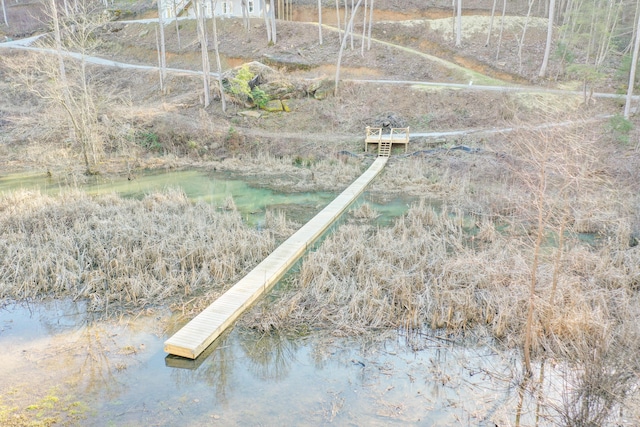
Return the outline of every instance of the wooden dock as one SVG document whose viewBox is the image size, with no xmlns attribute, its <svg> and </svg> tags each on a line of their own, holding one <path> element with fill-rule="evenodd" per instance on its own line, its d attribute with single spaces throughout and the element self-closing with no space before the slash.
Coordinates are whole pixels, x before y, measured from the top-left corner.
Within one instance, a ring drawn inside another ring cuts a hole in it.
<svg viewBox="0 0 640 427">
<path fill-rule="evenodd" d="M 333 201 L 277 248 L 265 259 L 242 279 L 165 342 L 164 347 L 166 353 L 191 359 L 195 359 L 227 328 L 262 295 L 270 290 L 289 269 L 305 252 L 342 214 L 384 167 L 388 159 L 388 155 L 378 157 L 369 168 Z"/>
<path fill-rule="evenodd" d="M 366 126 L 366 128 L 364 148 L 367 153 L 369 144 L 378 144 L 378 152 L 379 156 L 388 157 L 391 152 L 392 144 L 404 144 L 406 154 L 409 142 L 409 127 L 403 128 L 391 128 L 389 133 L 383 133 L 383 127 L 372 127 Z"/>
</svg>

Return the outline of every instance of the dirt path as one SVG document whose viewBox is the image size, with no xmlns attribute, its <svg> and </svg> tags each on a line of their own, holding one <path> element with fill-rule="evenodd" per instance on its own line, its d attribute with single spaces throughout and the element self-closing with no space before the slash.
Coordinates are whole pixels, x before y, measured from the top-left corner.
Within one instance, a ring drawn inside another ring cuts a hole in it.
<svg viewBox="0 0 640 427">
<path fill-rule="evenodd" d="M 464 68 L 452 63 L 412 49 L 374 39 L 375 41 L 385 45 L 400 49 L 405 51 L 455 69 L 467 73 L 470 79 L 470 84 L 449 83 L 428 81 L 398 80 L 370 79 L 344 79 L 343 81 L 371 84 L 423 86 L 438 88 L 449 88 L 479 91 L 500 92 L 539 93 L 561 95 L 583 96 L 583 92 L 557 89 L 551 89 L 533 86 L 507 86 L 501 81 Z M 151 65 L 143 65 L 119 62 L 95 56 L 85 55 L 75 52 L 64 51 L 62 55 L 92 64 L 127 69 L 132 69 L 159 72 L 159 67 Z M 43 35 L 30 37 L 31 38 L 0 43 L 0 48 L 23 50 L 52 54 L 56 54 L 56 50 L 31 46 Z M 167 72 L 179 75 L 201 75 L 203 71 L 175 68 L 166 68 Z M 589 95 L 594 98 L 624 99 L 627 95 L 601 92 L 595 92 Z M 134 21 L 122 21 L 124 22 L 153 23 L 157 20 L 146 19 Z M 212 76 L 217 77 L 219 73 L 211 72 Z M 482 84 L 482 82 L 493 82 L 493 84 Z M 640 99 L 640 95 L 635 95 L 634 99 Z"/>
</svg>

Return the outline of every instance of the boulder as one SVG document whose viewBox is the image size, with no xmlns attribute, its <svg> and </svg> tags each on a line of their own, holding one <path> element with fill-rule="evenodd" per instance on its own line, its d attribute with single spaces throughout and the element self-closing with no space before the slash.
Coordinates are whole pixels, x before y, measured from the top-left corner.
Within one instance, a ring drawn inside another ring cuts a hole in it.
<svg viewBox="0 0 640 427">
<path fill-rule="evenodd" d="M 279 100 L 270 100 L 262 109 L 269 112 L 279 112 L 284 111 L 283 103 Z"/>
<path fill-rule="evenodd" d="M 255 118 L 260 118 L 262 115 L 262 113 L 258 111 L 254 110 L 245 110 L 247 111 L 242 111 L 238 113 L 238 115 L 246 117 Z"/>
<path fill-rule="evenodd" d="M 330 79 L 318 79 L 314 80 L 308 85 L 306 90 L 308 94 L 319 100 L 325 99 L 333 94 L 335 89 L 335 82 Z"/>
</svg>

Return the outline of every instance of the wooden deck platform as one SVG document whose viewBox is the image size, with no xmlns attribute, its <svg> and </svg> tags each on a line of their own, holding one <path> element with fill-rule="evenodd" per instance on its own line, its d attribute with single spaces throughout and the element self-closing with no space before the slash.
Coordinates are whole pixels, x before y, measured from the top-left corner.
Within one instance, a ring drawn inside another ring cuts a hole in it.
<svg viewBox="0 0 640 427">
<path fill-rule="evenodd" d="M 331 225 L 365 189 L 384 167 L 388 159 L 387 157 L 378 157 L 370 167 L 333 201 L 277 248 L 264 260 L 242 279 L 165 342 L 164 347 L 166 353 L 191 359 L 195 359 L 227 328 L 248 308 L 261 296 L 272 288 L 277 282 L 302 255 Z"/>
<path fill-rule="evenodd" d="M 369 144 L 377 144 L 379 156 L 387 157 L 390 155 L 391 149 L 393 144 L 404 144 L 406 154 L 409 141 L 409 127 L 403 128 L 391 128 L 390 133 L 385 135 L 383 132 L 383 128 L 379 127 L 366 127 L 365 143 L 364 148 L 367 153 Z"/>
</svg>

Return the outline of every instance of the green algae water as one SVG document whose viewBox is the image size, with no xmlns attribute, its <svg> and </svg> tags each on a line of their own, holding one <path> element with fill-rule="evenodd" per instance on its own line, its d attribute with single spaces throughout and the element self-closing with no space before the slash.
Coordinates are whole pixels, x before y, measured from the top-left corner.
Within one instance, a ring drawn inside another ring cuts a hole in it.
<svg viewBox="0 0 640 427">
<path fill-rule="evenodd" d="M 142 198 L 148 194 L 177 188 L 183 191 L 190 200 L 209 203 L 222 208 L 228 206 L 230 199 L 247 224 L 259 227 L 263 225 L 265 214 L 267 210 L 284 212 L 289 220 L 305 223 L 337 196 L 338 192 L 279 192 L 226 173 L 210 173 L 200 170 L 182 170 L 178 171 L 145 173 L 137 176 L 133 179 L 122 178 L 110 180 L 98 180 L 85 184 L 66 181 L 57 181 L 43 174 L 14 174 L 0 177 L 0 192 L 28 189 L 38 190 L 46 194 L 56 194 L 65 189 L 77 187 L 92 195 L 116 193 L 122 197 Z M 366 202 L 380 214 L 375 223 L 388 226 L 393 219 L 405 213 L 413 199 L 397 198 L 390 201 L 375 201 L 366 193 L 354 203 L 352 209 Z"/>
</svg>

